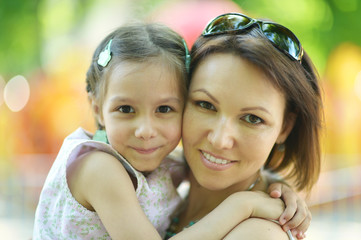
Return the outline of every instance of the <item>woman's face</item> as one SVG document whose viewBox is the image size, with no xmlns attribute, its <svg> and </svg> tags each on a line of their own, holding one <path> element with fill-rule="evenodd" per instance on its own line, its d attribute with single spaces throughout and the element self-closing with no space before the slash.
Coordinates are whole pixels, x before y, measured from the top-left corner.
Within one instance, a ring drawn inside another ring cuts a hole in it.
<svg viewBox="0 0 361 240">
<path fill-rule="evenodd" d="M 275 89 L 262 71 L 257 67 L 237 56 L 230 54 L 213 54 L 204 59 L 196 69 L 193 75 L 183 119 L 183 143 L 186 160 L 199 184 L 208 189 L 213 190 L 233 189 L 236 191 L 245 189 L 253 182 L 258 171 L 265 162 L 272 148 L 276 142 L 284 142 L 291 128 L 286 122 L 283 128 L 283 122 L 285 107 L 285 99 L 282 93 Z"/>
</svg>

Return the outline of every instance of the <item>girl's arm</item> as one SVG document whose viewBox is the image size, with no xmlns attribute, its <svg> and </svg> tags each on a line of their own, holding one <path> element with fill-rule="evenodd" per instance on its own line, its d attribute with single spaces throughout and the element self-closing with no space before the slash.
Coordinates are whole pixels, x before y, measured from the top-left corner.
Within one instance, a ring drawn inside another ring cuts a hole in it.
<svg viewBox="0 0 361 240">
<path fill-rule="evenodd" d="M 72 166 L 69 170 L 68 182 L 72 193 L 76 200 L 85 207 L 90 210 L 96 211 L 105 227 L 112 239 L 162 239 L 157 231 L 147 218 L 140 206 L 135 192 L 135 188 L 127 172 L 119 160 L 110 154 L 98 151 L 94 151 L 83 156 L 77 162 L 77 166 Z"/>
<path fill-rule="evenodd" d="M 88 209 L 96 211 L 112 239 L 162 239 L 145 215 L 138 202 L 135 192 L 134 186 L 127 172 L 119 161 L 111 155 L 103 152 L 92 152 L 81 157 L 76 166 L 72 166 L 69 170 L 68 181 L 71 191 L 76 200 Z M 230 231 L 242 221 L 251 217 L 260 217 L 273 219 L 277 220 L 284 210 L 283 200 L 270 198 L 267 194 L 258 192 L 240 192 L 233 194 L 224 201 L 214 210 L 195 224 L 173 237 L 172 239 L 220 239 L 227 235 Z"/>
<path fill-rule="evenodd" d="M 258 192 L 245 191 L 243 192 L 238 192 L 233 194 L 226 199 L 211 212 L 199 221 L 190 227 L 187 228 L 170 239 L 223 239 L 233 228 L 246 219 L 253 217 L 258 217 L 277 220 L 284 210 L 284 203 L 279 199 L 271 199 L 266 193 Z M 285 234 L 280 227 L 277 227 Z"/>
</svg>

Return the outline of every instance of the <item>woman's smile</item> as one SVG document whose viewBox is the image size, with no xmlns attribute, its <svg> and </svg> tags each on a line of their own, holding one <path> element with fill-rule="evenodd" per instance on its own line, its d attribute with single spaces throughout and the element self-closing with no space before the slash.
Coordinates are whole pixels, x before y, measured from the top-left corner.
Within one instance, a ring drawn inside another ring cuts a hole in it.
<svg viewBox="0 0 361 240">
<path fill-rule="evenodd" d="M 214 155 L 208 152 L 200 150 L 200 156 L 203 163 L 206 167 L 211 169 L 213 170 L 220 171 L 225 170 L 231 167 L 237 161 L 231 161 Z"/>
</svg>

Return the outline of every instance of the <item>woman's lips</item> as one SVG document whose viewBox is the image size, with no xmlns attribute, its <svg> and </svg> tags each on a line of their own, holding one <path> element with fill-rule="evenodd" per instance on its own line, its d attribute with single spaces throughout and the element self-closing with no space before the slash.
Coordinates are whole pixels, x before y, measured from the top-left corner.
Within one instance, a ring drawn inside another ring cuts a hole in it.
<svg viewBox="0 0 361 240">
<path fill-rule="evenodd" d="M 235 162 L 236 161 L 231 161 L 223 158 L 217 157 L 216 156 L 209 153 L 201 150 L 200 153 L 201 159 L 204 165 L 208 168 L 213 170 L 220 171 L 225 170 L 231 167 Z"/>
</svg>

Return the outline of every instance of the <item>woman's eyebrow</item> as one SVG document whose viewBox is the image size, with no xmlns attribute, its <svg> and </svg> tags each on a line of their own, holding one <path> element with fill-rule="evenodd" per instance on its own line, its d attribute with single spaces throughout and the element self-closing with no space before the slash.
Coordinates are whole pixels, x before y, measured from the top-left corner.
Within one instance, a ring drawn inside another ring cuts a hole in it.
<svg viewBox="0 0 361 240">
<path fill-rule="evenodd" d="M 263 107 L 259 106 L 254 106 L 256 107 L 246 107 L 241 109 L 241 111 L 245 111 L 256 110 L 260 110 L 265 112 L 269 114 L 270 116 L 271 114 L 268 110 Z"/>
<path fill-rule="evenodd" d="M 213 95 L 206 90 L 207 89 L 201 88 L 202 89 L 197 89 L 191 92 L 202 92 L 204 93 L 215 102 L 218 104 L 219 104 L 219 101 L 213 96 L 211 96 Z"/>
</svg>

